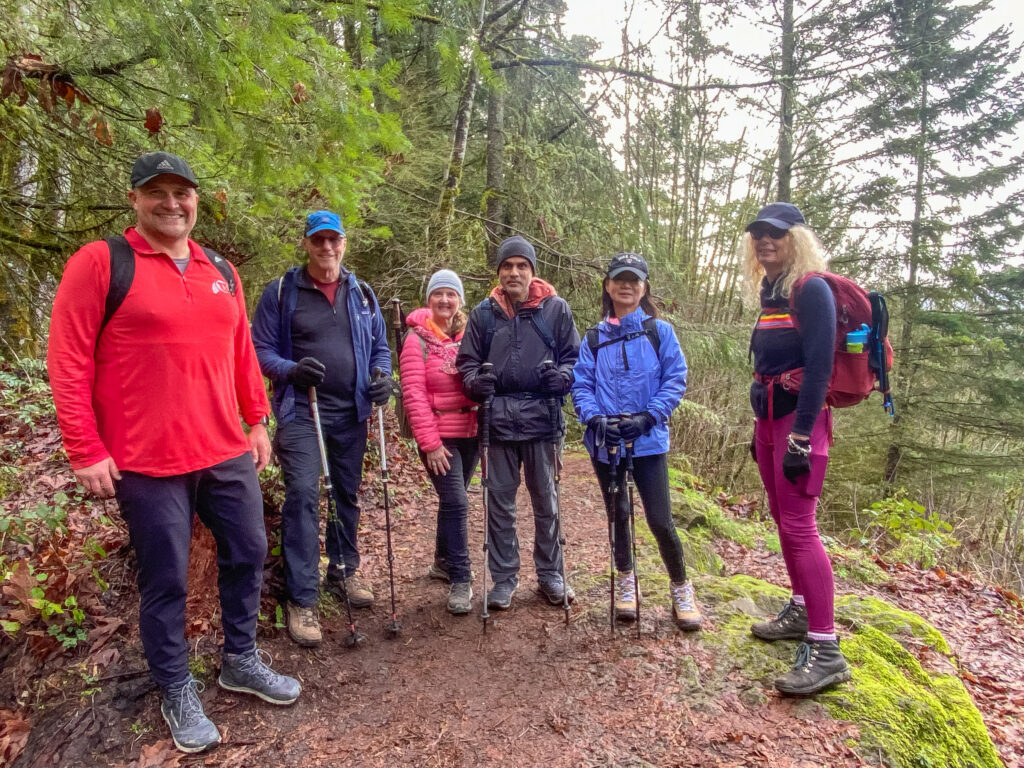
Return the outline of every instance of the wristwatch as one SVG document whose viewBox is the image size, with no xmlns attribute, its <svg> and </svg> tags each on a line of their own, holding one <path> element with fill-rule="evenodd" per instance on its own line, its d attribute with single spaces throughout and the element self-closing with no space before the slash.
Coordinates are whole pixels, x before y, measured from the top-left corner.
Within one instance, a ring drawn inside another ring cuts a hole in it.
<svg viewBox="0 0 1024 768">
<path fill-rule="evenodd" d="M 257 424 L 263 425 L 265 428 L 269 426 L 269 415 L 264 415 L 258 420 Z"/>
</svg>

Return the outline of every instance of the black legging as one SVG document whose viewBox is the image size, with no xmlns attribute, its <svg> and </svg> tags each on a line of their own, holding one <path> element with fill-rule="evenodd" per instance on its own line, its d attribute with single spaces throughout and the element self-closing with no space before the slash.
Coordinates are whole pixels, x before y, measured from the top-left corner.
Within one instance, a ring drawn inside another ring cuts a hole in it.
<svg viewBox="0 0 1024 768">
<path fill-rule="evenodd" d="M 672 581 L 678 583 L 686 581 L 686 574 L 681 543 L 672 518 L 668 484 L 667 453 L 633 458 L 634 478 L 643 506 L 647 523 L 658 544 L 660 553 Z M 617 465 L 617 480 L 620 490 L 616 497 L 615 534 L 615 567 L 623 573 L 633 569 L 629 519 L 629 508 L 625 477 L 627 466 L 625 456 L 621 456 Z M 591 458 L 601 489 L 607 511 L 612 506 L 608 491 L 611 474 L 611 466 Z"/>
</svg>

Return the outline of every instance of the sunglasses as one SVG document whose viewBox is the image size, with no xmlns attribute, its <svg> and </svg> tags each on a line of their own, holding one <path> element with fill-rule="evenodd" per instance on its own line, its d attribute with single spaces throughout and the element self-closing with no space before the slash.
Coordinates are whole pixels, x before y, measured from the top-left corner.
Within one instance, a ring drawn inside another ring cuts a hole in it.
<svg viewBox="0 0 1024 768">
<path fill-rule="evenodd" d="M 751 238 L 755 241 L 760 240 L 767 236 L 774 240 L 780 240 L 788 234 L 788 230 L 781 229 L 771 225 L 752 227 L 749 231 Z"/>
</svg>

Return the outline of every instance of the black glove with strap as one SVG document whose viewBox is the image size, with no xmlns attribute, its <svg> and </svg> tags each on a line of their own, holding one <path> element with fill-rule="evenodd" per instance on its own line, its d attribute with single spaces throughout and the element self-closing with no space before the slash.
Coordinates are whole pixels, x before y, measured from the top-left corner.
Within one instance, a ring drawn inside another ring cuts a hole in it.
<svg viewBox="0 0 1024 768">
<path fill-rule="evenodd" d="M 288 383 L 303 389 L 319 386 L 325 378 L 326 368 L 322 362 L 312 357 L 304 357 L 298 361 L 295 367 L 290 370 L 286 376 Z"/>
<path fill-rule="evenodd" d="M 795 485 L 802 476 L 809 474 L 811 469 L 810 458 L 811 445 L 809 439 L 797 439 L 790 436 L 788 440 L 788 447 L 782 462 L 783 474 L 788 481 Z"/>
<path fill-rule="evenodd" d="M 632 443 L 640 437 L 650 432 L 656 424 L 656 419 L 651 413 L 646 412 L 635 413 L 621 419 L 619 423 L 619 432 L 623 441 L 627 443 Z"/>
<path fill-rule="evenodd" d="M 473 398 L 480 401 L 484 401 L 489 397 L 493 396 L 495 392 L 497 377 L 493 372 L 484 372 L 479 374 L 472 380 L 470 388 Z"/>
<path fill-rule="evenodd" d="M 393 382 L 390 377 L 383 374 L 372 379 L 369 387 L 368 394 L 371 401 L 374 405 L 381 406 L 386 405 L 393 393 Z"/>
<path fill-rule="evenodd" d="M 565 394 L 565 380 L 560 369 L 557 366 L 551 365 L 540 372 L 540 384 L 542 393 L 553 395 L 561 395 Z"/>
</svg>

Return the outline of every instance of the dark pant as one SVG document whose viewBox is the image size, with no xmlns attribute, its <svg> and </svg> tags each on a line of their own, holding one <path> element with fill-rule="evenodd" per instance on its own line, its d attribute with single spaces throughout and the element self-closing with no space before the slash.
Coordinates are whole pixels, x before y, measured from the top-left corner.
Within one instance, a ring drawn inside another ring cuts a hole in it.
<svg viewBox="0 0 1024 768">
<path fill-rule="evenodd" d="M 435 557 L 446 561 L 451 583 L 470 582 L 470 564 L 467 529 L 468 505 L 467 489 L 478 462 L 478 440 L 474 438 L 445 438 L 441 441 L 451 454 L 448 459 L 450 468 L 445 475 L 434 475 L 428 470 L 428 474 L 438 495 L 439 500 Z M 425 454 L 421 450 L 420 455 L 425 463 Z"/>
<path fill-rule="evenodd" d="M 275 450 L 282 468 L 285 485 L 285 499 L 282 509 L 282 551 L 285 563 L 286 587 L 289 599 L 297 605 L 308 607 L 317 604 L 319 589 L 319 481 L 323 469 L 313 420 L 305 410 L 299 410 L 294 420 L 278 427 L 275 437 Z M 338 567 L 343 562 L 350 577 L 360 565 L 357 538 L 360 510 L 357 499 L 367 438 L 367 422 L 340 425 L 325 419 L 322 424 L 338 520 L 328 519 L 325 534 L 326 550 L 330 565 Z"/>
<path fill-rule="evenodd" d="M 557 511 L 554 481 L 554 451 L 552 443 L 539 441 L 523 442 L 493 441 L 488 449 L 488 510 L 489 566 L 495 584 L 518 579 L 520 564 L 516 498 L 521 479 L 520 470 L 522 468 L 533 509 L 535 532 L 533 556 L 538 579 L 542 583 L 561 582 L 562 555 L 557 536 Z"/>
<path fill-rule="evenodd" d="M 667 453 L 633 458 L 635 485 L 642 501 L 647 523 L 657 543 L 671 580 L 680 583 L 687 580 L 681 545 L 671 513 L 667 467 Z M 620 489 L 613 501 L 610 496 L 608 489 L 612 473 L 611 466 L 591 458 L 609 515 L 614 507 L 615 557 L 616 568 L 623 572 L 631 571 L 633 566 L 630 531 L 628 494 L 625 480 L 627 463 L 624 456 L 619 459 L 616 468 L 617 484 Z"/>
<path fill-rule="evenodd" d="M 153 680 L 164 689 L 188 676 L 188 646 L 184 638 L 188 564 L 194 512 L 210 530 L 217 544 L 218 580 L 224 635 L 224 652 L 242 653 L 254 648 L 263 566 L 267 550 L 261 493 L 251 454 L 246 454 L 202 470 L 169 477 L 153 477 L 124 470 L 115 494 L 138 561 L 138 584 L 140 592 L 140 635 Z"/>
</svg>

